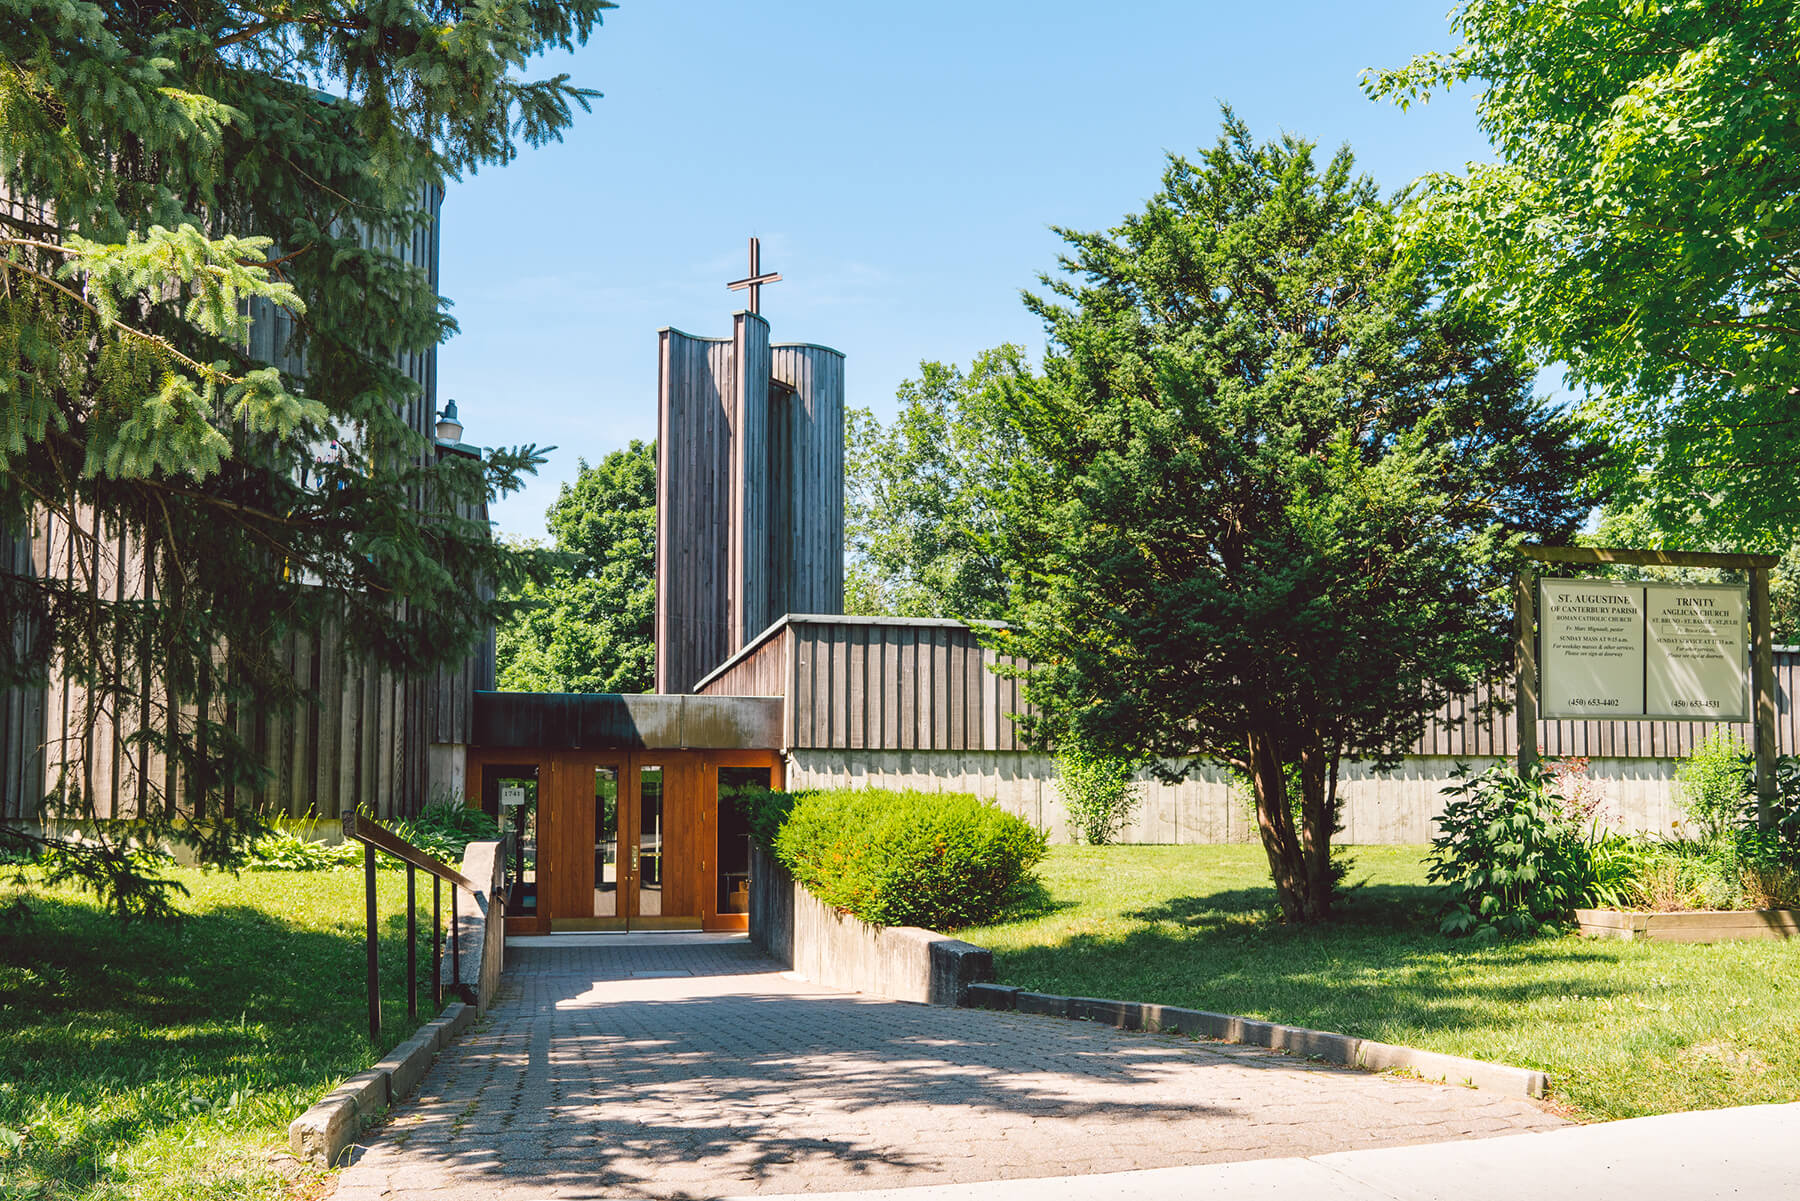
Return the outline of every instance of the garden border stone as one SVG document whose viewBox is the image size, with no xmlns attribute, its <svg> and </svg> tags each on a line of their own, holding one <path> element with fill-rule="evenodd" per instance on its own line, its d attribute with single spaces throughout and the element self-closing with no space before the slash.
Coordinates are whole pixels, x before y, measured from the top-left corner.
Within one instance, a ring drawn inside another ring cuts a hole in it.
<svg viewBox="0 0 1800 1201">
<path fill-rule="evenodd" d="M 439 1016 L 423 1024 L 416 1033 L 368 1070 L 349 1077 L 289 1124 L 289 1147 L 300 1160 L 325 1167 L 333 1166 L 363 1130 L 392 1104 L 411 1094 L 439 1051 L 469 1027 L 477 1013 L 475 1006 L 460 1001 L 449 1004 Z"/>
<path fill-rule="evenodd" d="M 1547 1094 L 1548 1075 L 1540 1071 L 1378 1042 L 1331 1032 L 1290 1026 L 1241 1017 L 1149 1003 L 1035 993 L 996 984 L 973 984 L 967 989 L 965 1006 L 1090 1021 L 1125 1029 L 1156 1033 L 1177 1033 L 1266 1048 L 1363 1070 L 1411 1072 L 1426 1080 L 1465 1085 L 1508 1095 L 1541 1099 Z"/>
</svg>

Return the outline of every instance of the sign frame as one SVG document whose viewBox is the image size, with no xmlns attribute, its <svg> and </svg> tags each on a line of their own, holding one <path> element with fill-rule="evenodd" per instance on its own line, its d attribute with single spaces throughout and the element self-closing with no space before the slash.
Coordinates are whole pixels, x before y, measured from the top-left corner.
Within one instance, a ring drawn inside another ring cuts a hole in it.
<svg viewBox="0 0 1800 1201">
<path fill-rule="evenodd" d="M 1589 546 L 1550 546 L 1526 543 L 1518 547 L 1523 560 L 1514 580 L 1515 764 L 1521 775 L 1532 771 L 1539 760 L 1539 677 L 1536 582 L 1543 564 L 1580 565 L 1618 564 L 1745 571 L 1749 578 L 1749 614 L 1752 728 L 1759 827 L 1772 830 L 1776 805 L 1777 705 L 1774 679 L 1770 573 L 1781 562 L 1779 555 L 1770 554 L 1659 550 Z"/>
</svg>

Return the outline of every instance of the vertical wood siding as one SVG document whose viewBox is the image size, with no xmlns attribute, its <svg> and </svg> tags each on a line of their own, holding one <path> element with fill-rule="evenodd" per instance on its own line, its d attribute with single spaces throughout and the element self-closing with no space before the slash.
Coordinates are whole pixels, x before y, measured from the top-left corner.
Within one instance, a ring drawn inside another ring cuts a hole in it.
<svg viewBox="0 0 1800 1201">
<path fill-rule="evenodd" d="M 656 589 L 657 691 L 682 692 L 730 655 L 729 576 L 731 543 L 727 528 L 731 461 L 728 401 L 737 395 L 732 341 L 696 338 L 671 329 L 660 331 Z"/>
<path fill-rule="evenodd" d="M 787 510 L 785 554 L 771 567 L 776 578 L 779 608 L 748 633 L 752 635 L 784 613 L 836 614 L 843 609 L 844 517 L 844 355 L 828 348 L 801 344 L 779 344 L 772 348 L 774 379 L 792 392 L 778 412 L 785 426 L 783 471 L 770 473 L 770 487 L 785 490 L 784 506 Z"/>
<path fill-rule="evenodd" d="M 1024 662 L 983 648 L 974 631 L 957 622 L 899 621 L 793 615 L 746 655 L 706 681 L 701 691 L 710 695 L 782 695 L 788 697 L 788 746 L 792 749 L 944 751 L 958 750 L 1023 751 L 1013 716 L 1027 712 L 1019 679 L 995 670 L 1020 668 Z M 1672 759 L 1688 756 L 1717 723 L 1540 721 L 1538 738 L 1546 755 L 1615 760 Z M 1404 752 L 1408 756 L 1476 759 L 1509 758 L 1518 752 L 1512 715 L 1492 711 L 1491 702 L 1511 698 L 1511 681 L 1487 684 L 1445 705 Z M 1800 754 L 1800 717 L 1793 700 L 1800 687 L 1800 648 L 1776 652 L 1777 748 L 1782 755 Z M 1748 725 L 1729 725 L 1748 743 Z"/>
<path fill-rule="evenodd" d="M 955 622 L 888 622 L 812 615 L 791 617 L 745 655 L 703 683 L 700 692 L 709 695 L 782 695 L 788 697 L 788 745 L 793 748 L 946 750 L 1021 750 L 1013 718 L 1021 709 L 1018 681 L 995 674 L 992 667 L 1015 662 L 983 648 L 970 628 Z"/>
<path fill-rule="evenodd" d="M 726 655 L 733 655 L 775 618 L 772 582 L 764 567 L 773 519 L 770 465 L 774 427 L 770 387 L 771 355 L 768 324 L 759 316 L 741 311 L 735 315 L 734 340 L 736 387 L 733 399 L 730 447 L 731 467 L 729 633 Z M 709 671 L 717 662 L 701 667 Z"/>
<path fill-rule="evenodd" d="M 835 613 L 842 609 L 844 498 L 844 356 L 825 347 L 789 344 L 770 346 L 767 323 L 754 314 L 738 313 L 731 339 L 696 338 L 669 328 L 660 332 L 657 569 L 657 690 L 666 693 L 686 692 L 782 616 L 793 611 Z"/>
</svg>

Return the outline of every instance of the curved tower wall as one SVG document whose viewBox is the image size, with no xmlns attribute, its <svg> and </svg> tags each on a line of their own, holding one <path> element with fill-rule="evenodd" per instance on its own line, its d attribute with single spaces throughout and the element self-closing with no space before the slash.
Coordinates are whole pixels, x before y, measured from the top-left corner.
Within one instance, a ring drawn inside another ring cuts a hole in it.
<svg viewBox="0 0 1800 1201">
<path fill-rule="evenodd" d="M 844 361 L 840 351 L 803 344 L 770 345 L 768 324 L 758 315 L 739 312 L 730 338 L 700 338 L 671 329 L 660 330 L 657 567 L 657 691 L 683 693 L 776 620 L 790 612 L 834 614 L 842 612 L 844 491 Z"/>
</svg>

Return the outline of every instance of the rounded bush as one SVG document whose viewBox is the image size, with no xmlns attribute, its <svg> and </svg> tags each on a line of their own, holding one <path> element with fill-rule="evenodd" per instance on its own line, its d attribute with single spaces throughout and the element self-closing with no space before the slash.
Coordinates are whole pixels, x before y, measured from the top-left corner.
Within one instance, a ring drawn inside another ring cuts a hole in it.
<svg viewBox="0 0 1800 1201">
<path fill-rule="evenodd" d="M 1046 849 L 1046 836 L 1020 819 L 968 794 L 880 790 L 841 790 L 798 794 L 774 839 L 773 852 L 790 873 L 820 901 L 872 923 L 947 929 L 990 922 L 1023 896 Z"/>
</svg>

